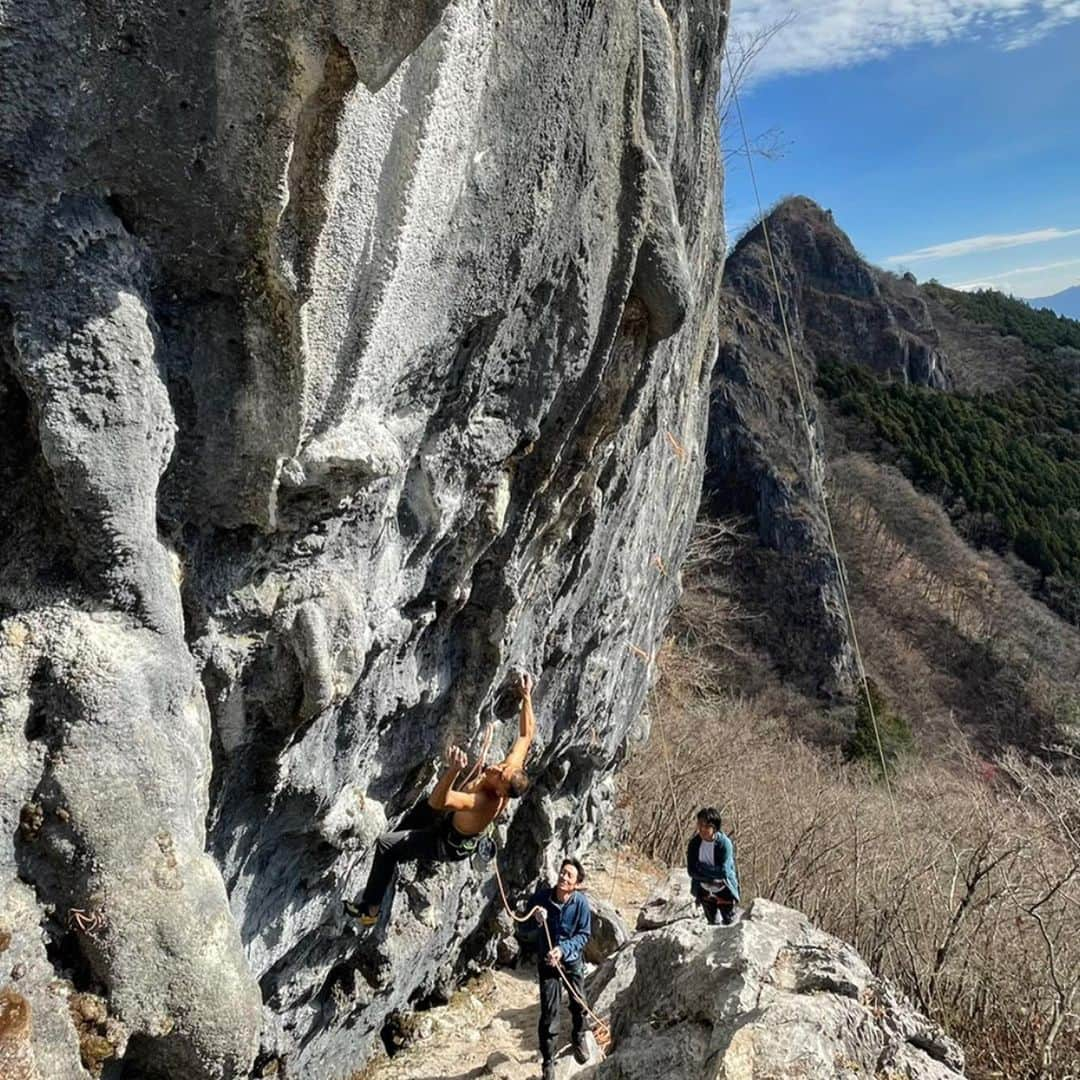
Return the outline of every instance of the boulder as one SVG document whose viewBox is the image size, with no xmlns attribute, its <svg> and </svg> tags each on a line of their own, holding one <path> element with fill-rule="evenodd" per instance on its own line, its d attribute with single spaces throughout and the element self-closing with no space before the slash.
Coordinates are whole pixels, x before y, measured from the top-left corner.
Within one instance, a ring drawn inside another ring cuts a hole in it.
<svg viewBox="0 0 1080 1080">
<path fill-rule="evenodd" d="M 590 894 L 588 898 L 592 919 L 592 933 L 584 954 L 586 961 L 592 964 L 600 964 L 620 948 L 629 940 L 630 934 L 628 929 L 612 903 Z"/>
<path fill-rule="evenodd" d="M 656 928 L 640 931 L 594 975 L 588 988 L 595 1012 L 609 1018 L 615 1049 L 596 1070 L 596 1080 L 651 1080 L 661 1074 L 668 1080 L 770 1080 L 777 1077 L 799 1077 L 808 1080 L 848 1080 L 885 1076 L 898 1080 L 955 1080 L 964 1074 L 962 1050 L 936 1025 L 914 1010 L 888 983 L 876 977 L 851 947 L 814 927 L 803 914 L 762 899 L 754 900 L 741 921 L 731 927 L 715 926 L 680 915 L 680 880 L 675 874 L 668 884 L 670 896 L 666 909 L 654 902 Z"/>
<path fill-rule="evenodd" d="M 682 919 L 693 918 L 697 912 L 696 902 L 691 893 L 691 881 L 685 870 L 675 869 L 670 872 L 668 878 L 658 883 L 639 911 L 636 927 L 639 931 L 656 929 Z"/>
</svg>

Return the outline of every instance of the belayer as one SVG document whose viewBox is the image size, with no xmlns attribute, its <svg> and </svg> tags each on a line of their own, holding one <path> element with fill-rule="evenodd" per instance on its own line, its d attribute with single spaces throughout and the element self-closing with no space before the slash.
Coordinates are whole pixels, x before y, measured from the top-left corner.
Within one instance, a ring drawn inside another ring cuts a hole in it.
<svg viewBox="0 0 1080 1080">
<path fill-rule="evenodd" d="M 696 821 L 697 831 L 689 842 L 687 849 L 687 870 L 691 880 L 691 893 L 702 908 L 708 922 L 715 925 L 718 918 L 725 925 L 733 924 L 739 897 L 739 887 L 735 863 L 734 846 L 730 838 L 721 831 L 722 818 L 719 811 L 711 806 L 699 810 Z"/>
<path fill-rule="evenodd" d="M 591 933 L 591 913 L 589 904 L 580 888 L 584 882 L 585 870 L 576 858 L 566 857 L 562 861 L 555 885 L 542 887 L 531 898 L 530 907 L 537 922 L 547 926 L 537 958 L 537 972 L 540 989 L 540 1014 L 538 1028 L 543 1080 L 555 1080 L 555 1050 L 559 1027 L 559 1016 L 563 977 L 567 983 L 572 1026 L 573 1055 L 578 1063 L 584 1064 L 590 1059 L 587 1037 L 583 954 Z"/>
<path fill-rule="evenodd" d="M 472 857 L 482 836 L 503 811 L 510 799 L 522 796 L 530 785 L 523 766 L 535 733 L 535 721 L 531 698 L 532 678 L 522 673 L 519 689 L 521 697 L 519 733 L 503 762 L 485 768 L 459 792 L 453 786 L 468 763 L 466 752 L 453 745 L 445 754 L 446 770 L 428 799 L 428 805 L 442 816 L 432 827 L 391 831 L 382 834 L 376 839 L 374 860 L 360 904 L 345 901 L 346 912 L 359 918 L 362 926 L 373 926 L 377 921 L 382 902 L 398 863 L 418 859 L 453 862 Z"/>
</svg>

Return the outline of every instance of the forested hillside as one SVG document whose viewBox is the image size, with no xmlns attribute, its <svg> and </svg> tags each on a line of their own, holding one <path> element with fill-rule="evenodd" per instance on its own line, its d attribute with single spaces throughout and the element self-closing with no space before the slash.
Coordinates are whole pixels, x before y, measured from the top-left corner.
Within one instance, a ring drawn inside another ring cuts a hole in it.
<svg viewBox="0 0 1080 1080">
<path fill-rule="evenodd" d="M 880 379 L 867 367 L 824 362 L 818 368 L 818 385 L 843 414 L 861 419 L 900 454 L 904 469 L 921 489 L 939 496 L 963 534 L 974 544 L 1002 552 L 1011 550 L 1039 573 L 1037 594 L 1075 625 L 1080 615 L 1080 353 L 1074 359 L 1051 354 L 1016 386 L 996 393 L 968 395 Z M 1080 324 L 1027 312 L 1033 318 L 1029 344 L 1049 341 L 1048 324 L 1062 323 L 1058 337 L 1080 336 Z M 1011 315 L 1010 306 L 1025 307 L 997 294 L 983 294 L 977 301 Z"/>
<path fill-rule="evenodd" d="M 1080 321 L 1061 316 L 1047 309 L 1034 309 L 1026 303 L 994 290 L 962 291 L 947 288 L 931 280 L 922 287 L 924 291 L 973 322 L 995 327 L 1000 333 L 1018 337 L 1026 344 L 1049 354 L 1061 346 L 1080 350 Z"/>
</svg>

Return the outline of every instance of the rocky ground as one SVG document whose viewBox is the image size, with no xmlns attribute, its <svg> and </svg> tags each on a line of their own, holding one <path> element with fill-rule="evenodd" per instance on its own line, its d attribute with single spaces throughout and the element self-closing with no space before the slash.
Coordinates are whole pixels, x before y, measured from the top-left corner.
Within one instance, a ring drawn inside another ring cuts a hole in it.
<svg viewBox="0 0 1080 1080">
<path fill-rule="evenodd" d="M 518 971 L 500 969 L 483 975 L 458 992 L 447 1006 L 431 1010 L 417 1019 L 415 1042 L 392 1058 L 381 1059 L 354 1080 L 466 1080 L 473 1077 L 494 1076 L 509 1080 L 524 1080 L 539 1075 L 537 1043 L 538 995 L 531 968 Z M 567 1052 L 560 1062 L 560 1076 L 570 1076 L 578 1068 Z"/>
<path fill-rule="evenodd" d="M 588 983 L 591 1004 L 610 1027 L 615 1044 L 604 1060 L 597 1051 L 587 1065 L 577 1065 L 564 1045 L 557 1063 L 557 1079 L 642 1080 L 662 1075 L 679 1080 L 774 1080 L 780 1076 L 825 1080 L 887 1077 L 891 1080 L 955 1080 L 963 1075 L 963 1052 L 941 1029 L 916 1012 L 885 982 L 876 977 L 851 947 L 817 929 L 800 913 L 762 899 L 753 901 L 733 928 L 707 928 L 693 907 L 684 871 L 667 872 L 625 852 L 608 856 L 587 875 L 592 900 L 631 915 L 638 931 L 594 972 Z M 540 1074 L 536 1046 L 537 996 L 531 969 L 487 971 L 455 995 L 449 1004 L 411 1018 L 410 1044 L 392 1058 L 378 1061 L 353 1080 L 530 1080 Z"/>
<path fill-rule="evenodd" d="M 482 974 L 458 991 L 447 1006 L 435 1008 L 415 1017 L 409 1045 L 391 1058 L 380 1058 L 354 1080 L 465 1080 L 492 1076 L 505 1080 L 528 1080 L 539 1075 L 537 1029 L 539 1002 L 536 981 L 531 966 L 525 965 L 516 970 L 496 969 Z M 586 861 L 589 896 L 612 905 L 627 925 L 633 927 L 642 903 L 668 870 L 630 850 L 598 853 Z M 565 1080 L 583 1073 L 592 1066 L 579 1066 L 569 1052 L 569 1035 L 558 1060 L 558 1079 Z"/>
</svg>

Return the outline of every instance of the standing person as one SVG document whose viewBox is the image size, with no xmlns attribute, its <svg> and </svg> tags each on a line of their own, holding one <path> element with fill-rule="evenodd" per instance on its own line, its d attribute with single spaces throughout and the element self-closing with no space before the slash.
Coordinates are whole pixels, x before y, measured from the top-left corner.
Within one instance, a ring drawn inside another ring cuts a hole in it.
<svg viewBox="0 0 1080 1080">
<path fill-rule="evenodd" d="M 568 857 L 563 860 L 555 887 L 543 886 L 532 897 L 529 908 L 537 908 L 534 916 L 538 923 L 546 923 L 551 948 L 541 928 L 541 945 L 538 957 L 538 975 L 540 991 L 540 1015 L 538 1030 L 543 1080 L 555 1080 L 554 1057 L 559 1026 L 559 1015 L 563 984 L 560 968 L 573 990 L 569 1002 L 572 1021 L 572 1043 L 575 1060 L 582 1065 L 589 1061 L 585 1007 L 583 952 L 591 934 L 591 912 L 585 896 L 579 891 L 585 876 L 583 865 L 575 858 Z"/>
<path fill-rule="evenodd" d="M 375 857 L 360 904 L 345 901 L 345 910 L 364 926 L 372 926 L 377 922 L 381 904 L 399 862 L 417 859 L 456 861 L 471 857 L 476 851 L 480 837 L 505 808 L 510 799 L 522 796 L 530 785 L 523 766 L 535 733 L 535 720 L 531 698 L 532 678 L 524 672 L 520 684 L 521 705 L 519 733 L 508 754 L 500 764 L 487 767 L 460 792 L 452 787 L 469 762 L 466 755 L 458 746 L 451 746 L 445 756 L 447 769 L 427 801 L 429 806 L 443 816 L 433 827 L 385 832 L 377 838 Z"/>
<path fill-rule="evenodd" d="M 721 831 L 722 818 L 715 807 L 704 807 L 697 813 L 697 833 L 689 841 L 687 852 L 687 870 L 691 880 L 691 893 L 702 908 L 709 923 L 716 924 L 718 915 L 724 926 L 734 922 L 736 906 L 739 900 L 739 888 L 735 861 L 734 846 L 730 838 Z"/>
</svg>

